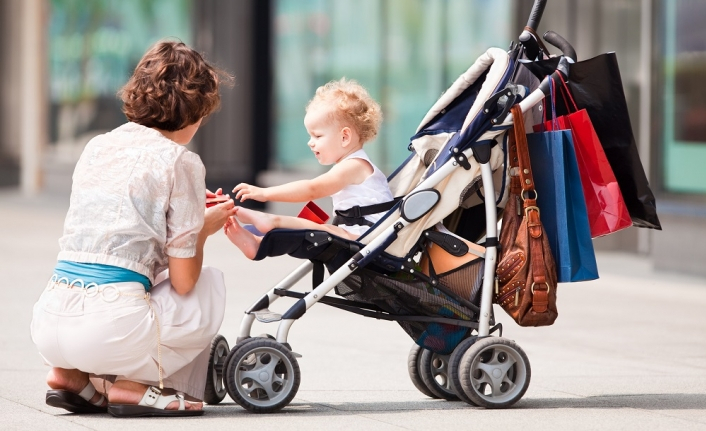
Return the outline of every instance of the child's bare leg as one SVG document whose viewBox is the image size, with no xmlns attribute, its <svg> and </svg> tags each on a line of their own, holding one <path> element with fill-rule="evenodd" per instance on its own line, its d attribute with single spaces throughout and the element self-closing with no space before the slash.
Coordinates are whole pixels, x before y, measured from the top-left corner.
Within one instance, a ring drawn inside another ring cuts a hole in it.
<svg viewBox="0 0 706 431">
<path fill-rule="evenodd" d="M 235 220 L 231 216 L 224 227 L 224 231 L 231 242 L 238 247 L 247 258 L 252 260 L 256 255 L 260 245 L 261 237 L 255 235 L 240 226 L 237 220 Z"/>
<path fill-rule="evenodd" d="M 302 229 L 319 230 L 329 232 L 340 237 L 354 240 L 358 238 L 358 235 L 353 234 L 338 226 L 327 224 L 318 224 L 307 219 L 297 217 L 276 215 L 257 211 L 241 207 L 238 207 L 235 216 L 241 222 L 254 225 L 261 233 L 266 233 L 275 228 Z"/>
</svg>

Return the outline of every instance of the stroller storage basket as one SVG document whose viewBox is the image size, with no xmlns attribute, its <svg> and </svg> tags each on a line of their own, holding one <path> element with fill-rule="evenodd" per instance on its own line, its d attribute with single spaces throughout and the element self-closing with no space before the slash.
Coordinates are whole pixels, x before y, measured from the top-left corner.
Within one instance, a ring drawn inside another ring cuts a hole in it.
<svg viewBox="0 0 706 431">
<path fill-rule="evenodd" d="M 444 287 L 452 292 L 459 291 L 478 292 L 482 283 L 482 276 L 484 269 L 484 259 L 478 259 L 446 273 L 439 277 L 437 287 L 430 283 L 426 277 L 403 271 L 390 275 L 383 275 L 361 267 L 336 286 L 336 293 L 346 299 L 373 304 L 391 314 L 442 317 L 469 322 L 477 322 L 477 311 L 466 306 L 451 296 L 443 292 Z M 408 321 L 397 321 L 400 325 L 418 345 L 440 354 L 449 354 L 468 333 L 470 327 L 444 323 Z M 475 298 L 464 297 L 471 299 L 473 304 L 477 304 L 478 294 Z"/>
</svg>

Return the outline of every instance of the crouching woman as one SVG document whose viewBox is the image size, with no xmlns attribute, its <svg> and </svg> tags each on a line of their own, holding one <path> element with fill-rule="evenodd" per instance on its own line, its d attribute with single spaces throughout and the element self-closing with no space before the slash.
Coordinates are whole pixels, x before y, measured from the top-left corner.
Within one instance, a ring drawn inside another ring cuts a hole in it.
<svg viewBox="0 0 706 431">
<path fill-rule="evenodd" d="M 87 144 L 74 171 L 70 202 L 55 271 L 34 307 L 31 334 L 41 356 L 49 366 L 47 404 L 78 413 L 109 412 L 115 416 L 187 416 L 201 414 L 211 341 L 220 327 L 224 315 L 225 289 L 222 272 L 202 266 L 204 245 L 208 237 L 221 229 L 227 218 L 235 213 L 233 200 L 206 209 L 205 169 L 199 157 L 185 148 L 198 129 L 203 119 L 214 112 L 220 104 L 219 84 L 232 79 L 206 62 L 199 53 L 179 42 L 162 41 L 146 52 L 120 94 L 128 122 L 108 133 L 96 137 Z"/>
</svg>

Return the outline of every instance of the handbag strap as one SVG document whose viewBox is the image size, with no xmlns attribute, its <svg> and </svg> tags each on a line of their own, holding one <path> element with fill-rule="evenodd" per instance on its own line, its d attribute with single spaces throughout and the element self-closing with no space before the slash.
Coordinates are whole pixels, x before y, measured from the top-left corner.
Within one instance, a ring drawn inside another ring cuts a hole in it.
<svg viewBox="0 0 706 431">
<path fill-rule="evenodd" d="M 515 143 L 517 155 L 517 165 L 519 168 L 519 174 L 522 190 L 522 197 L 525 202 L 525 209 L 529 200 L 532 206 L 536 206 L 536 194 L 530 162 L 523 115 L 519 105 L 514 105 L 511 109 L 513 118 Z M 534 192 L 534 199 L 529 197 L 530 192 Z"/>
<path fill-rule="evenodd" d="M 524 215 L 527 221 L 530 261 L 532 266 L 532 283 L 530 287 L 532 296 L 532 309 L 538 313 L 546 312 L 548 305 L 548 296 L 550 287 L 547 282 L 544 253 L 542 240 L 543 230 L 540 218 L 540 212 L 536 203 L 537 195 L 534 184 L 522 112 L 518 104 L 511 108 L 514 126 L 514 131 L 519 167 L 519 171 L 521 184 Z M 531 197 L 530 192 L 534 192 Z"/>
</svg>

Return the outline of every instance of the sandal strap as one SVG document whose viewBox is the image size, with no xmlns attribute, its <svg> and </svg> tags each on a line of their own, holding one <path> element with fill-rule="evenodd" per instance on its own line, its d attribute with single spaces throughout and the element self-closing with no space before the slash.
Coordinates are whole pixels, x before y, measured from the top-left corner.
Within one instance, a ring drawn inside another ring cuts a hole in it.
<svg viewBox="0 0 706 431">
<path fill-rule="evenodd" d="M 185 410 L 185 406 L 184 397 L 178 393 L 174 395 L 167 396 L 163 395 L 160 389 L 159 389 L 150 385 L 138 405 L 143 406 L 151 407 L 164 410 L 171 403 L 175 401 L 179 401 L 179 406 L 178 410 Z"/>
<path fill-rule="evenodd" d="M 101 394 L 100 398 L 95 402 L 89 401 L 94 397 L 97 392 L 93 384 L 89 381 L 87 385 L 78 393 L 79 396 L 88 402 L 96 406 L 101 407 L 105 401 L 105 397 Z"/>
</svg>

